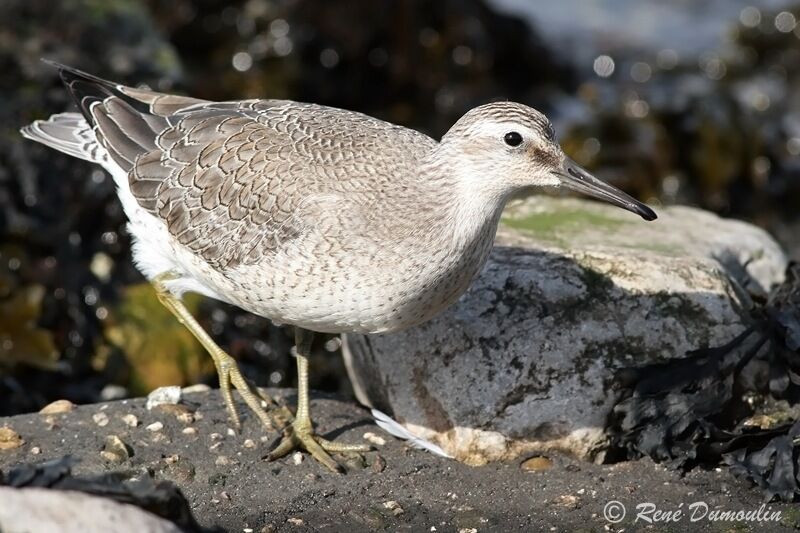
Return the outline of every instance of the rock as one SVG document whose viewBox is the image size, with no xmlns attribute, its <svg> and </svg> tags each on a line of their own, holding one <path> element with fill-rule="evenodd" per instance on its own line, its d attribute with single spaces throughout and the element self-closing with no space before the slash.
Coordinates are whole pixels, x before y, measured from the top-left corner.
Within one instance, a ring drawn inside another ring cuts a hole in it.
<svg viewBox="0 0 800 533">
<path fill-rule="evenodd" d="M 61 400 L 57 400 L 47 405 L 40 410 L 39 413 L 45 415 L 49 415 L 65 413 L 70 412 L 74 409 L 75 405 L 68 400 L 62 399 Z"/>
<path fill-rule="evenodd" d="M 762 229 L 687 207 L 661 208 L 658 220 L 648 224 L 619 209 L 584 200 L 537 197 L 510 207 L 498 234 L 497 245 L 482 273 L 458 303 L 431 321 L 403 332 L 374 336 L 348 335 L 342 350 L 357 397 L 364 404 L 386 410 L 415 434 L 434 442 L 461 461 L 475 464 L 514 458 L 525 453 L 561 450 L 583 458 L 601 460 L 606 446 L 605 421 L 617 397 L 612 385 L 615 370 L 683 357 L 687 350 L 724 343 L 742 331 L 748 297 L 744 288 L 762 293 L 781 280 L 787 260 L 780 248 Z"/>
<path fill-rule="evenodd" d="M 92 533 L 109 532 L 122 533 L 147 531 L 153 533 L 180 533 L 180 529 L 174 524 L 131 505 L 119 503 L 109 499 L 77 492 L 35 488 L 16 489 L 9 487 L 0 487 L 0 499 L 3 503 L 0 507 L 0 531 L 58 531 L 64 533 Z"/>
<path fill-rule="evenodd" d="M 164 387 L 159 387 L 148 394 L 147 399 L 146 407 L 149 411 L 158 406 L 165 405 L 174 405 L 180 403 L 182 392 L 180 386 L 166 386 Z"/>
</svg>

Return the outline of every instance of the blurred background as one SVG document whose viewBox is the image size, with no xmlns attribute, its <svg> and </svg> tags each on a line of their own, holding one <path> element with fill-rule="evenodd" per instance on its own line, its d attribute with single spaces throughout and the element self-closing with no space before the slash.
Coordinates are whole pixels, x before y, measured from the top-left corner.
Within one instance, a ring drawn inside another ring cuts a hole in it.
<svg viewBox="0 0 800 533">
<path fill-rule="evenodd" d="M 262 97 L 295 99 L 357 110 L 440 137 L 468 108 L 496 99 L 511 99 L 535 106 L 552 117 L 566 153 L 604 178 L 653 205 L 688 204 L 752 222 L 772 232 L 796 260 L 800 252 L 800 2 L 781 0 L 564 0 L 543 3 L 524 0 L 348 0 L 333 2 L 322 0 L 3 0 L 0 4 L 0 318 L 0 415 L 31 411 L 59 397 L 82 403 L 142 394 L 159 385 L 205 382 L 217 386 L 212 361 L 160 303 L 130 262 L 130 240 L 112 182 L 102 170 L 20 138 L 18 127 L 71 107 L 55 72 L 38 60 L 50 58 L 119 82 L 218 100 Z M 189 307 L 220 344 L 239 360 L 245 374 L 260 385 L 290 386 L 295 383 L 289 331 L 215 301 L 188 298 Z M 351 395 L 338 352 L 339 340 L 328 336 L 316 342 L 312 388 Z"/>
</svg>

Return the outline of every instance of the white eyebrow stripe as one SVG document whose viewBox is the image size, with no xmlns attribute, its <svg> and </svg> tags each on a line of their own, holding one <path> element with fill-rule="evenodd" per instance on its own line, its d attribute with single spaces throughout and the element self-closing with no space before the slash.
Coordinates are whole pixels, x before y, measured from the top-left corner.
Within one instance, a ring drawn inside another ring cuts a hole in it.
<svg viewBox="0 0 800 533">
<path fill-rule="evenodd" d="M 515 131 L 521 134 L 524 140 L 534 139 L 542 136 L 541 132 L 536 131 L 528 126 L 512 121 L 505 121 L 501 122 L 485 122 L 478 124 L 476 129 L 479 134 L 501 138 L 507 133 Z"/>
</svg>

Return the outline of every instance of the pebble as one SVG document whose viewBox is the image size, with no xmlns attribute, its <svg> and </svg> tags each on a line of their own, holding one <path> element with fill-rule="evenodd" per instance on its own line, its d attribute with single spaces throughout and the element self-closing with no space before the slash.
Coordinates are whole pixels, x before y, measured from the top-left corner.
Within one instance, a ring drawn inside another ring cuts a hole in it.
<svg viewBox="0 0 800 533">
<path fill-rule="evenodd" d="M 232 437 L 236 436 L 236 432 L 231 428 L 227 428 L 227 435 Z"/>
<path fill-rule="evenodd" d="M 181 389 L 184 394 L 203 392 L 207 392 L 211 390 L 210 386 L 203 384 L 196 384 L 194 385 L 188 386 Z"/>
<path fill-rule="evenodd" d="M 37 455 L 41 453 L 41 448 L 37 446 L 31 448 L 30 453 L 34 455 Z"/>
<path fill-rule="evenodd" d="M 535 456 L 526 460 L 521 463 L 520 468 L 525 471 L 542 471 L 549 470 L 553 465 L 553 461 L 547 457 L 543 456 Z"/>
<path fill-rule="evenodd" d="M 159 421 L 152 423 L 146 427 L 147 430 L 153 432 L 157 432 L 163 429 L 163 425 L 164 424 Z"/>
<path fill-rule="evenodd" d="M 197 433 L 197 429 L 193 427 L 187 427 L 182 430 L 183 435 L 184 434 L 189 435 L 194 435 Z"/>
<path fill-rule="evenodd" d="M 386 444 L 386 440 L 383 438 L 371 432 L 367 432 L 363 434 L 363 438 L 372 444 L 378 446 L 382 446 Z"/>
<path fill-rule="evenodd" d="M 64 413 L 71 412 L 76 407 L 73 403 L 65 399 L 60 399 L 62 400 L 57 400 L 43 407 L 39 412 L 40 414 L 47 415 L 59 414 Z"/>
<path fill-rule="evenodd" d="M 567 495 L 562 495 L 555 498 L 555 502 L 557 505 L 571 509 L 577 509 L 579 506 L 579 499 L 577 496 L 566 494 Z"/>
<path fill-rule="evenodd" d="M 243 447 L 246 448 L 251 449 L 256 447 L 256 443 L 251 439 L 246 439 L 243 444 Z"/>
<path fill-rule="evenodd" d="M 164 387 L 160 387 L 154 390 L 147 396 L 146 407 L 149 410 L 161 405 L 170 404 L 174 405 L 180 402 L 182 392 L 180 386 L 168 386 Z"/>
<path fill-rule="evenodd" d="M 107 414 L 103 412 L 98 412 L 100 413 L 95 413 L 92 417 L 93 420 L 98 426 L 103 427 L 109 423 L 109 419 Z"/>
<path fill-rule="evenodd" d="M 386 460 L 380 455 L 376 454 L 371 466 L 372 471 L 376 473 L 380 473 L 384 471 L 387 465 Z"/>
<path fill-rule="evenodd" d="M 106 436 L 104 447 L 100 454 L 103 459 L 111 463 L 121 463 L 130 458 L 133 454 L 132 450 L 122 439 L 115 435 Z"/>
<path fill-rule="evenodd" d="M 222 434 L 216 432 L 209 434 L 209 438 L 212 440 L 221 440 L 224 438 Z"/>
<path fill-rule="evenodd" d="M 169 461 L 165 460 L 165 464 L 161 471 L 164 477 L 178 483 L 190 481 L 194 479 L 196 471 L 195 466 L 188 459 L 175 455 L 173 456 L 169 456 Z"/>
<path fill-rule="evenodd" d="M 296 518 L 292 517 L 287 519 L 287 523 L 297 526 L 301 526 L 304 525 L 304 521 L 300 518 Z"/>
<path fill-rule="evenodd" d="M 10 427 L 5 426 L 0 428 L 0 450 L 7 450 L 14 449 L 24 444 L 24 441 L 19 434 Z"/>
<path fill-rule="evenodd" d="M 139 423 L 138 419 L 135 415 L 131 414 L 126 414 L 121 417 L 121 420 L 129 427 L 137 427 Z"/>
<path fill-rule="evenodd" d="M 391 511 L 394 516 L 398 516 L 403 514 L 404 510 L 397 501 L 391 500 L 392 501 L 387 501 L 383 503 L 383 507 Z"/>
<path fill-rule="evenodd" d="M 231 464 L 231 460 L 226 456 L 225 455 L 221 455 L 216 458 L 215 463 L 216 466 L 227 466 Z"/>
<path fill-rule="evenodd" d="M 303 462 L 304 458 L 302 452 L 296 451 L 292 456 L 293 464 L 295 465 L 299 465 Z"/>
<path fill-rule="evenodd" d="M 118 385 L 112 384 L 104 386 L 100 393 L 100 399 L 103 401 L 107 401 L 120 400 L 128 397 L 129 393 L 125 387 Z"/>
<path fill-rule="evenodd" d="M 157 406 L 157 410 L 161 413 L 172 415 L 180 422 L 188 424 L 194 422 L 195 417 L 191 409 L 184 405 L 180 404 L 162 404 Z"/>
</svg>

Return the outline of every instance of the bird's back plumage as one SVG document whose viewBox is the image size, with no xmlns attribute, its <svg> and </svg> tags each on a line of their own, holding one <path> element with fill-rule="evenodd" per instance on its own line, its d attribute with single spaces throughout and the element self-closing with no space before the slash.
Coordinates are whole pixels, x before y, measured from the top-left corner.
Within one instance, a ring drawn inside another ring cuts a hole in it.
<svg viewBox="0 0 800 533">
<path fill-rule="evenodd" d="M 81 112 L 57 115 L 23 129 L 24 135 L 64 152 L 103 165 L 113 175 L 134 236 L 134 259 L 148 278 L 167 270 L 179 273 L 173 284 L 176 293 L 191 289 L 277 320 L 321 331 L 374 331 L 395 329 L 416 323 L 450 302 L 462 290 L 480 265 L 452 272 L 462 258 L 452 256 L 448 239 L 440 243 L 434 230 L 449 215 L 447 208 L 451 193 L 446 184 L 431 185 L 429 177 L 420 174 L 421 163 L 439 143 L 420 133 L 354 112 L 316 105 L 277 100 L 248 100 L 232 102 L 211 102 L 115 84 L 61 65 L 58 70 Z M 433 250 L 430 258 L 414 257 L 414 248 L 429 245 Z M 493 231 L 485 244 L 476 253 L 485 258 Z M 420 215 L 420 201 L 427 205 Z"/>
</svg>

